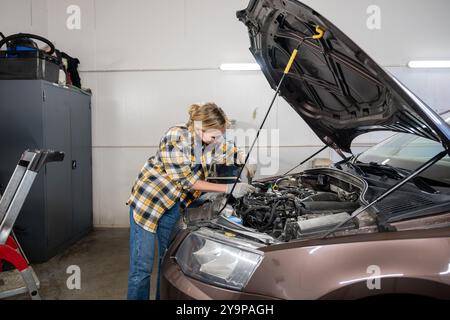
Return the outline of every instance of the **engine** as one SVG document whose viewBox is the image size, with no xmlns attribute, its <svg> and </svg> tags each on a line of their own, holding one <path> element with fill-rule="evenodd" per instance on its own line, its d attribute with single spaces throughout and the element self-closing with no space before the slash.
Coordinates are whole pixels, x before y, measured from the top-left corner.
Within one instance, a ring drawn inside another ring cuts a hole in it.
<svg viewBox="0 0 450 320">
<path fill-rule="evenodd" d="M 233 206 L 236 216 L 240 217 L 244 226 L 252 228 L 260 232 L 266 233 L 279 240 L 284 241 L 306 237 L 325 231 L 348 219 L 353 211 L 360 207 L 359 196 L 359 188 L 338 178 L 321 174 L 293 176 L 270 181 L 254 183 L 258 191 L 235 201 Z M 341 228 L 345 229 L 357 228 L 356 221 L 350 221 Z"/>
<path fill-rule="evenodd" d="M 258 190 L 239 199 L 229 198 L 224 194 L 206 193 L 199 199 L 201 204 L 187 208 L 184 217 L 184 222 L 188 225 L 211 221 L 218 218 L 218 215 L 225 216 L 227 220 L 245 227 L 245 231 L 253 231 L 266 234 L 280 241 L 286 241 L 309 238 L 323 233 L 342 223 L 336 233 L 345 234 L 360 232 L 367 232 L 374 224 L 374 217 L 369 213 L 360 214 L 357 219 L 349 219 L 354 211 L 362 205 L 361 198 L 362 190 L 367 190 L 367 184 L 361 179 L 332 168 L 309 169 L 301 174 L 274 179 L 270 179 L 253 183 Z"/>
</svg>

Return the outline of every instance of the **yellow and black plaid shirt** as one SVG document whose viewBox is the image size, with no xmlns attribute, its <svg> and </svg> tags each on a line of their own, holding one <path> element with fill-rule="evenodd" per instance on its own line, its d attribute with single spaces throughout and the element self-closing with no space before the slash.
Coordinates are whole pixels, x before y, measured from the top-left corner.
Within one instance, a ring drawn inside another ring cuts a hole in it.
<svg viewBox="0 0 450 320">
<path fill-rule="evenodd" d="M 132 188 L 131 195 L 126 203 L 133 208 L 135 221 L 145 229 L 151 232 L 156 232 L 158 219 L 179 200 L 185 208 L 202 193 L 191 189 L 193 185 L 198 179 L 207 179 L 207 168 L 210 164 L 223 162 L 233 158 L 236 163 L 237 155 L 241 151 L 236 148 L 233 143 L 223 141 L 218 144 L 205 146 L 185 127 L 177 126 L 169 129 L 160 141 L 159 148 L 156 154 L 147 160 Z"/>
</svg>

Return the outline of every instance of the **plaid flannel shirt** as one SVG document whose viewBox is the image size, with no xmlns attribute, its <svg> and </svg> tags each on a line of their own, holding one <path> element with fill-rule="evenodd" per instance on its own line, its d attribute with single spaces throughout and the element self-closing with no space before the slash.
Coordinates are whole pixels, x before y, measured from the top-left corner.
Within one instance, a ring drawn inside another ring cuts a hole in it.
<svg viewBox="0 0 450 320">
<path fill-rule="evenodd" d="M 131 195 L 126 203 L 134 209 L 134 220 L 145 229 L 151 232 L 156 232 L 158 221 L 164 212 L 172 207 L 179 199 L 183 207 L 187 207 L 191 202 L 199 197 L 202 192 L 191 190 L 194 183 L 200 179 L 206 179 L 208 172 L 208 166 L 214 163 L 223 163 L 232 158 L 234 163 L 239 162 L 236 155 L 242 152 L 231 142 L 222 141 L 214 145 L 203 146 L 186 127 L 178 126 L 169 129 L 161 140 L 156 155 L 149 158 L 141 170 L 132 188 Z"/>
</svg>

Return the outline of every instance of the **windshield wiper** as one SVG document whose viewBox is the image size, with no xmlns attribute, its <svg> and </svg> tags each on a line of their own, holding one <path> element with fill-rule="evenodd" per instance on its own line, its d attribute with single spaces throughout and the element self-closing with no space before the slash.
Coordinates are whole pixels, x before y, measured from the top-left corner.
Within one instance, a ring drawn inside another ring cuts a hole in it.
<svg viewBox="0 0 450 320">
<path fill-rule="evenodd" d="M 394 167 L 388 164 L 382 164 L 375 162 L 370 162 L 369 165 L 374 166 L 378 168 L 386 169 L 390 170 L 396 174 L 398 175 L 398 177 L 403 179 L 404 178 L 410 174 L 411 172 L 410 170 L 402 169 Z"/>
<path fill-rule="evenodd" d="M 383 172 L 391 174 L 391 178 L 402 179 L 404 178 L 411 173 L 411 171 L 405 169 L 401 169 L 385 164 L 381 164 L 376 162 L 372 162 L 366 163 L 360 161 L 356 161 L 352 164 L 362 170 L 361 167 L 370 167 L 378 169 Z"/>
<path fill-rule="evenodd" d="M 386 197 L 394 192 L 408 182 L 416 177 L 421 173 L 426 170 L 447 155 L 448 150 L 444 150 L 420 166 L 415 170 L 408 176 L 391 187 L 371 202 L 368 204 L 354 211 L 350 217 L 337 225 L 329 231 L 328 231 L 322 236 L 317 237 L 323 239 L 334 233 L 340 228 L 351 220 L 355 218 L 363 212 Z"/>
<path fill-rule="evenodd" d="M 367 164 L 359 162 L 356 166 L 363 166 L 365 165 L 377 168 L 378 169 L 392 173 L 396 176 L 397 179 L 403 179 L 410 175 L 412 171 L 407 169 L 399 168 L 386 164 L 380 164 L 376 162 L 371 162 Z M 419 189 L 428 193 L 437 193 L 439 192 L 435 189 L 428 183 L 420 177 L 415 177 L 412 181 Z"/>
</svg>

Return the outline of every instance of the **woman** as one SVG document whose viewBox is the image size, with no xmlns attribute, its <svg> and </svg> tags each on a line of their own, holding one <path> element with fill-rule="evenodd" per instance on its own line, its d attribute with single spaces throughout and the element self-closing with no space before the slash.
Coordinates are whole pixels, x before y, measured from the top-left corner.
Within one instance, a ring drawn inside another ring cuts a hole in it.
<svg viewBox="0 0 450 320">
<path fill-rule="evenodd" d="M 207 174 L 207 165 L 218 161 L 229 160 L 230 156 L 238 159 L 238 163 L 244 163 L 244 153 L 229 143 L 224 142 L 223 136 L 229 124 L 228 118 L 221 108 L 213 103 L 207 103 L 203 105 L 194 105 L 189 108 L 189 120 L 186 126 L 176 126 L 169 129 L 161 140 L 156 155 L 148 159 L 141 171 L 132 189 L 132 193 L 127 203 L 130 207 L 130 267 L 128 281 L 128 299 L 149 299 L 150 275 L 152 270 L 155 253 L 155 241 L 158 240 L 159 264 L 168 245 L 172 231 L 180 216 L 180 208 L 185 208 L 203 192 L 214 192 L 231 193 L 232 184 L 216 184 L 205 181 Z M 237 198 L 254 191 L 254 187 L 245 183 L 237 183 L 232 195 Z M 159 299 L 159 273 L 156 298 Z M 254 174 L 253 168 L 247 168 L 250 175 Z"/>
</svg>

